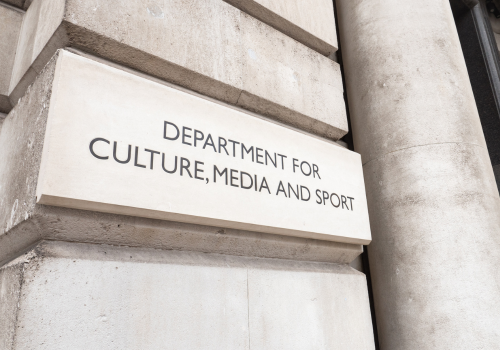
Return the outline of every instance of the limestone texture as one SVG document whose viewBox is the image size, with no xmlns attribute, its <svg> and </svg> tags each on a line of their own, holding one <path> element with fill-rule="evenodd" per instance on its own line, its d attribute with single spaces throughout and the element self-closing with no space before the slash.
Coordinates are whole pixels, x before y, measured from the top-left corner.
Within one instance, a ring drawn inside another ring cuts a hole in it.
<svg viewBox="0 0 500 350">
<path fill-rule="evenodd" d="M 500 216 L 500 200 L 449 2 L 445 0 L 424 0 L 417 5 L 393 0 L 338 0 L 338 6 L 343 57 L 355 149 L 362 154 L 373 240 L 368 249 L 380 345 L 382 349 L 492 349 L 498 347 L 500 336 L 496 325 L 500 323 L 500 276 L 497 271 L 500 260 Z"/>
<path fill-rule="evenodd" d="M 6 6 L 0 2 L 0 112 L 8 112 L 12 107 L 9 98 L 9 87 L 15 60 L 16 49 L 23 18 L 23 11 L 18 10 L 9 6 Z"/>
<path fill-rule="evenodd" d="M 247 13 L 320 53 L 326 56 L 328 56 L 336 52 L 338 48 L 333 2 L 329 0 L 312 0 L 308 1 L 294 0 L 224 0 Z"/>
<path fill-rule="evenodd" d="M 16 319 L 20 297 L 23 273 L 23 264 L 16 264 L 18 265 L 7 266 L 3 266 L 0 269 L 0 313 L 3 317 L 0 317 L 0 348 L 10 350 L 15 339 Z"/>
<path fill-rule="evenodd" d="M 346 265 L 269 259 L 261 259 L 212 254 L 48 241 L 41 243 L 0 269 L 0 289 L 9 291 L 1 307 L 10 308 L 17 305 L 10 320 L 0 319 L 0 337 L 7 349 L 57 349 L 61 348 L 110 349 L 268 349 L 294 349 L 330 350 L 374 349 L 365 276 Z"/>
<path fill-rule="evenodd" d="M 226 102 L 231 103 L 336 141 L 348 132 L 340 69 L 338 64 L 255 18 L 220 0 L 197 1 L 193 0 L 169 0 L 162 3 L 145 3 L 141 0 L 96 3 L 76 0 L 34 0 L 26 13 L 20 37 L 9 97 L 14 105 L 57 49 L 70 46 Z"/>
</svg>

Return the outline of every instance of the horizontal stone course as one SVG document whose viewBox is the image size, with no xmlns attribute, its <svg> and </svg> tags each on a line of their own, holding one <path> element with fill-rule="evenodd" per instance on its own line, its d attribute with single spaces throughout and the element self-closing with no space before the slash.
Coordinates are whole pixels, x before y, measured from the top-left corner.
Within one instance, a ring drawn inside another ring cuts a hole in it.
<svg viewBox="0 0 500 350">
<path fill-rule="evenodd" d="M 27 12 L 22 31 L 12 80 L 10 85 L 11 99 L 14 104 L 58 48 L 72 46 L 229 103 L 235 104 L 305 130 L 336 140 L 342 137 L 348 130 L 340 71 L 338 64 L 234 7 L 220 0 L 197 1 L 189 0 L 168 0 L 162 7 L 137 0 L 95 3 L 75 0 L 35 0 Z"/>
<path fill-rule="evenodd" d="M 365 276 L 345 265 L 251 258 L 212 254 L 46 241 L 41 243 L 0 270 L 0 288 L 11 292 L 7 295 L 2 294 L 2 306 L 8 314 L 0 323 L 0 343 L 9 344 L 9 349 L 97 348 L 102 349 L 211 349 L 244 350 L 253 349 L 328 350 L 374 349 L 373 335 Z"/>
<path fill-rule="evenodd" d="M 329 56 L 337 51 L 338 47 L 336 32 L 334 10 L 332 0 L 310 0 L 306 1 L 300 0 L 223 0 L 282 32 L 325 56 Z"/>
</svg>

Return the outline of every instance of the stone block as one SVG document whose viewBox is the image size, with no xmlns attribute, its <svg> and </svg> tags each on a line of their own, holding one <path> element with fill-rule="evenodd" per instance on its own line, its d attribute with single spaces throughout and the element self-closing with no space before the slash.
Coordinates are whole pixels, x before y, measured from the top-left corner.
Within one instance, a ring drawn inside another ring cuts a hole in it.
<svg viewBox="0 0 500 350">
<path fill-rule="evenodd" d="M 14 339 L 7 348 L 14 350 L 34 348 L 42 350 L 63 348 L 110 349 L 251 349 L 294 349 L 329 350 L 374 349 L 367 289 L 365 276 L 345 265 L 237 257 L 224 255 L 45 241 L 0 269 L 0 290 L 10 290 L 11 300 L 8 305 L 19 305 L 14 312 L 16 317 L 8 325 L 0 321 L 0 331 L 7 340 Z M 5 336 L 13 327 L 16 338 Z"/>
<path fill-rule="evenodd" d="M 348 130 L 340 71 L 338 64 L 221 0 L 198 1 L 190 0 L 169 0 L 162 4 L 146 4 L 140 0 L 96 3 L 73 0 L 35 0 L 28 10 L 22 32 L 11 87 L 11 99 L 14 103 L 58 48 L 72 46 L 231 104 L 235 104 L 313 133 L 336 140 L 342 137 Z"/>
<path fill-rule="evenodd" d="M 23 19 L 24 12 L 10 6 L 0 3 L 0 112 L 8 112 L 12 107 L 9 98 L 9 88 L 15 60 L 16 50 Z"/>
<path fill-rule="evenodd" d="M 15 338 L 16 322 L 17 313 L 21 291 L 23 271 L 22 270 L 22 264 L 15 264 L 11 266 L 3 266 L 0 270 L 0 315 L 3 315 L 0 318 L 0 349 L 12 349 L 12 345 Z"/>
<path fill-rule="evenodd" d="M 51 88 L 54 75 L 55 59 L 31 86 L 23 100 L 4 119 L 0 133 L 0 206 L 1 210 L 0 219 L 2 231 L 6 232 L 23 220 L 29 217 L 34 201 L 33 196 L 37 181 L 45 133 L 46 123 L 51 94 Z"/>
<path fill-rule="evenodd" d="M 50 239 L 149 247 L 163 249 L 194 250 L 205 252 L 305 260 L 351 263 L 362 251 L 360 245 L 324 241 L 199 225 L 95 212 L 54 207 L 36 204 L 36 189 L 45 134 L 46 123 L 51 102 L 52 87 L 57 58 L 57 54 L 42 71 L 23 97 L 6 118 L 0 133 L 0 263 L 8 260 L 42 239 Z"/>
<path fill-rule="evenodd" d="M 310 266 L 300 263 L 287 262 L 279 265 L 279 269 L 275 268 L 277 264 L 263 264 L 257 269 L 249 269 L 248 278 L 249 307 L 251 346 L 256 349 L 284 349 L 291 350 L 314 349 L 374 349 L 373 330 L 369 308 L 365 276 L 346 266 L 334 272 L 331 266 L 322 265 Z"/>
<path fill-rule="evenodd" d="M 67 42 L 66 37 L 60 34 L 64 31 L 57 30 L 63 18 L 64 10 L 64 1 L 56 0 L 35 0 L 26 12 L 23 22 L 17 47 L 16 57 L 9 89 L 9 93 L 12 105 L 15 105 L 20 97 L 22 97 L 27 88 L 33 81 L 37 75 L 59 47 L 64 46 Z"/>
<path fill-rule="evenodd" d="M 335 24 L 335 20 L 333 2 L 329 0 L 314 0 L 310 1 L 294 0 L 224 0 L 236 7 L 289 36 L 318 52 L 326 56 L 328 56 L 337 51 L 338 47 Z"/>
<path fill-rule="evenodd" d="M 57 61 L 41 167 L 37 189 L 37 203 L 120 214 L 327 240 L 365 245 L 371 240 L 360 156 L 337 145 L 266 120 L 257 116 L 199 95 L 182 91 L 62 50 Z M 318 190 L 323 199 L 318 202 Z M 295 196 L 289 188 L 296 190 Z"/>
</svg>

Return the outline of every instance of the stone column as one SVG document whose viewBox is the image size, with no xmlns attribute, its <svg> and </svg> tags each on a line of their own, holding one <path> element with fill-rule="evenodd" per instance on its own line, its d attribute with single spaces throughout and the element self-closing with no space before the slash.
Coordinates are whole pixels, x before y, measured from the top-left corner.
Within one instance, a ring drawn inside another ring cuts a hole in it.
<svg viewBox="0 0 500 350">
<path fill-rule="evenodd" d="M 400 1 L 396 0 L 337 0 L 342 55 L 344 64 L 355 148 L 362 154 L 373 238 L 369 251 L 376 313 L 381 349 L 495 349 L 500 342 L 500 272 L 500 203 L 495 181 L 450 6 L 447 0 Z"/>
</svg>

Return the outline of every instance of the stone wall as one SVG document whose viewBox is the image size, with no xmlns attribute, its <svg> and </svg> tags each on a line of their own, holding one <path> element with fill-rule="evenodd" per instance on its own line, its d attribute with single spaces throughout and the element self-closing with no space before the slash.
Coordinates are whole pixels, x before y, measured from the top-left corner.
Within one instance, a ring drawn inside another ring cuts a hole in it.
<svg viewBox="0 0 500 350">
<path fill-rule="evenodd" d="M 29 1 L 7 1 L 0 6 L 0 111 L 7 114 L 0 121 L 0 264 L 0 349 L 44 349 L 67 348 L 129 349 L 374 349 L 366 276 L 349 266 L 362 252 L 362 245 L 262 232 L 157 219 L 92 210 L 37 204 L 36 192 L 41 172 L 41 160 L 51 141 L 46 126 L 51 117 L 59 58 L 63 55 L 82 57 L 101 67 L 113 67 L 133 75 L 135 79 L 163 84 L 244 112 L 252 116 L 332 144 L 349 132 L 340 67 L 336 60 L 337 42 L 333 7 L 329 1 L 315 1 L 315 6 L 305 7 L 302 1 L 205 1 L 185 0 L 96 2 L 73 0 L 37 0 Z M 343 232 L 332 223 L 331 234 L 341 237 Z"/>
</svg>

